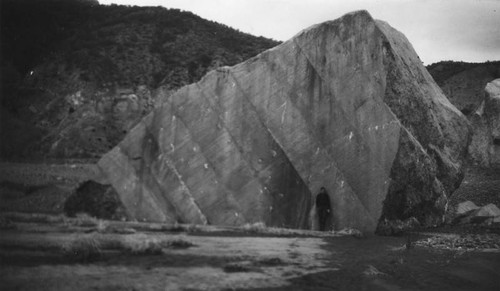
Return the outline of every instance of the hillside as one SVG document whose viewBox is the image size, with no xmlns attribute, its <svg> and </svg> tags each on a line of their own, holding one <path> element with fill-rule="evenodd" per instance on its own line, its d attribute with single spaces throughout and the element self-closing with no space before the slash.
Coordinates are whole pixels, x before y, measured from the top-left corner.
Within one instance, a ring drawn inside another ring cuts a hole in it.
<svg viewBox="0 0 500 291">
<path fill-rule="evenodd" d="M 473 113 L 479 106 L 484 99 L 484 89 L 487 83 L 497 78 L 500 78 L 500 61 L 480 63 L 469 63 L 463 62 L 443 61 L 426 66 L 429 72 L 451 102 L 466 115 Z"/>
<path fill-rule="evenodd" d="M 2 77 L 1 140 L 10 142 L 1 142 L 1 157 L 55 158 L 81 158 L 98 157 L 118 143 L 132 126 L 152 109 L 160 92 L 166 96 L 181 86 L 197 81 L 210 70 L 222 66 L 236 64 L 278 44 L 276 41 L 249 35 L 217 23 L 205 20 L 189 12 L 159 7 L 135 7 L 113 5 L 109 6 L 99 5 L 97 1 L 67 0 L 8 0 L 2 1 L 1 14 Z"/>
<path fill-rule="evenodd" d="M 454 105 L 467 117 L 472 127 L 473 134 L 468 149 L 468 159 L 470 163 L 486 167 L 493 166 L 500 162 L 500 147 L 499 136 L 493 129 L 497 127 L 499 112 L 497 108 L 496 103 L 492 98 L 492 92 L 488 93 L 484 90 L 487 84 L 500 77 L 500 61 L 480 63 L 474 63 L 454 62 L 448 61 L 434 64 L 427 67 L 428 70 L 450 101 Z"/>
</svg>

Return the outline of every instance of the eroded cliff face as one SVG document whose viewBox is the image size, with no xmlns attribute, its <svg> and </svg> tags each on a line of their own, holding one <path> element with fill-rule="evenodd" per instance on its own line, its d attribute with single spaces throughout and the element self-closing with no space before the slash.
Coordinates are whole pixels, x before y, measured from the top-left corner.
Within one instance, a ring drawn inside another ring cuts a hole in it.
<svg viewBox="0 0 500 291">
<path fill-rule="evenodd" d="M 495 79 L 485 85 L 484 99 L 479 108 L 469 117 L 473 127 L 472 141 L 469 147 L 469 154 L 472 161 L 482 166 L 491 166 L 500 164 L 500 79 Z"/>
<path fill-rule="evenodd" d="M 496 147 L 500 142 L 496 140 L 494 130 L 495 119 L 500 115 L 499 110 L 495 103 L 494 93 L 496 85 L 494 85 L 496 79 L 500 77 L 500 61 L 477 63 L 449 62 L 441 62 L 428 66 L 429 71 L 450 101 L 455 106 L 465 115 L 471 124 L 472 128 L 472 137 L 471 142 L 468 148 L 468 162 L 483 167 L 495 166 L 495 164 L 500 162 L 500 158 L 496 152 Z"/>
<path fill-rule="evenodd" d="M 363 231 L 389 231 L 394 223 L 415 218 L 422 224 L 436 224 L 442 220 L 448 197 L 461 181 L 461 163 L 470 137 L 466 119 L 445 97 L 425 69 L 405 37 L 385 23 L 373 20 L 365 10 L 306 29 L 287 42 L 234 67 L 224 67 L 209 73 L 199 82 L 182 88 L 167 99 L 128 134 L 122 142 L 100 160 L 99 164 L 119 194 L 130 216 L 140 220 L 238 225 L 263 221 L 268 226 L 299 228 L 316 228 L 313 201 L 320 187 L 325 187 L 331 198 L 333 211 L 331 228 L 355 227 Z"/>
</svg>

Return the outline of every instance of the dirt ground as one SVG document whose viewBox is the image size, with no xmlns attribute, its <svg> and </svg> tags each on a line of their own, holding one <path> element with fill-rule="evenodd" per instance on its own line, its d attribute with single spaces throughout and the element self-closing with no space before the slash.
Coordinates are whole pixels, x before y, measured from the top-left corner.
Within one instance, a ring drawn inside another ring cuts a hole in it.
<svg viewBox="0 0 500 291">
<path fill-rule="evenodd" d="M 500 251 L 496 249 L 439 249 L 413 244 L 407 249 L 407 237 L 381 237 L 375 236 L 360 238 L 332 233 L 326 234 L 312 231 L 290 232 L 278 229 L 272 232 L 249 229 L 227 229 L 179 228 L 140 228 L 141 224 L 121 222 L 118 227 L 111 222 L 101 221 L 86 223 L 53 219 L 44 221 L 12 221 L 2 227 L 0 239 L 0 290 L 499 290 Z M 410 238 L 414 242 L 426 238 L 415 234 Z M 97 246 L 98 252 L 92 252 L 89 241 Z M 500 242 L 500 236 L 495 238 Z"/>
<path fill-rule="evenodd" d="M 453 210 L 458 203 L 469 200 L 479 206 L 483 206 L 487 204 L 492 203 L 500 207 L 500 165 L 497 165 L 490 168 L 483 168 L 471 166 L 466 169 L 465 176 L 460 187 L 455 191 L 450 199 L 450 210 Z"/>
<path fill-rule="evenodd" d="M 98 220 L 88 217 L 67 218 L 59 214 L 14 214 L 6 212 L 16 210 L 6 206 L 0 212 L 0 290 L 308 290 L 500 290 L 500 226 L 468 225 L 446 226 L 397 237 L 355 237 L 346 233 L 326 233 L 266 228 L 260 225 L 230 228 L 152 224 Z M 450 200 L 450 212 L 460 201 L 471 200 L 479 206 L 500 201 L 500 170 L 472 168 L 467 171 L 464 183 Z M 39 196 L 58 196 L 43 192 L 31 194 L 25 189 L 20 189 L 26 201 Z M 41 185 L 46 185 L 43 175 L 37 178 Z M 2 201 L 12 201 L 13 191 Z M 10 190 L 15 189 L 19 184 L 6 184 Z M 36 173 L 44 173 L 46 169 L 41 167 Z"/>
</svg>

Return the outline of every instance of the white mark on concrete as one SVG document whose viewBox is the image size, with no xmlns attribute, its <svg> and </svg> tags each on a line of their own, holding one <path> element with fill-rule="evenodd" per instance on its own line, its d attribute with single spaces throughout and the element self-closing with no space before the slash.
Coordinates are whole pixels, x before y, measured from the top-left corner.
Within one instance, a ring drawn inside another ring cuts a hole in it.
<svg viewBox="0 0 500 291">
<path fill-rule="evenodd" d="M 285 123 L 284 122 L 286 112 L 287 108 L 287 103 L 286 101 L 282 104 L 284 105 L 279 106 L 281 107 L 279 108 L 284 107 L 281 118 L 281 124 Z"/>
<path fill-rule="evenodd" d="M 171 150 L 174 151 L 175 151 L 175 147 L 173 143 L 170 143 Z"/>
<path fill-rule="evenodd" d="M 353 132 L 351 131 L 349 134 L 348 138 L 350 139 L 348 140 L 351 140 L 353 136 Z"/>
<path fill-rule="evenodd" d="M 236 211 L 235 213 L 235 216 L 238 217 L 239 217 L 239 215 Z"/>
<path fill-rule="evenodd" d="M 277 153 L 276 151 L 272 150 L 271 153 L 273 157 L 276 157 Z"/>
<path fill-rule="evenodd" d="M 208 163 L 205 163 L 204 166 L 205 169 L 208 169 Z"/>
<path fill-rule="evenodd" d="M 344 181 L 342 180 L 340 185 L 341 187 L 341 189 L 344 185 Z"/>
</svg>

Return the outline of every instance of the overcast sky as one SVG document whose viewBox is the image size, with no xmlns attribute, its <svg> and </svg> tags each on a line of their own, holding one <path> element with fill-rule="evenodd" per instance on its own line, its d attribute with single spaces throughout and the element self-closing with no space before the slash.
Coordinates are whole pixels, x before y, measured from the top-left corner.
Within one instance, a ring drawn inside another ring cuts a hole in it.
<svg viewBox="0 0 500 291">
<path fill-rule="evenodd" d="M 500 60 L 500 0 L 98 0 L 102 4 L 115 4 L 146 6 L 163 6 L 169 8 L 177 8 L 193 12 L 203 18 L 219 22 L 257 36 L 263 36 L 283 41 L 290 38 L 301 30 L 317 23 L 338 18 L 344 14 L 356 10 L 367 9 L 374 18 L 383 20 L 406 35 L 425 64 L 429 64 L 443 60 L 450 60 L 472 62 L 483 62 L 489 60 Z"/>
</svg>

